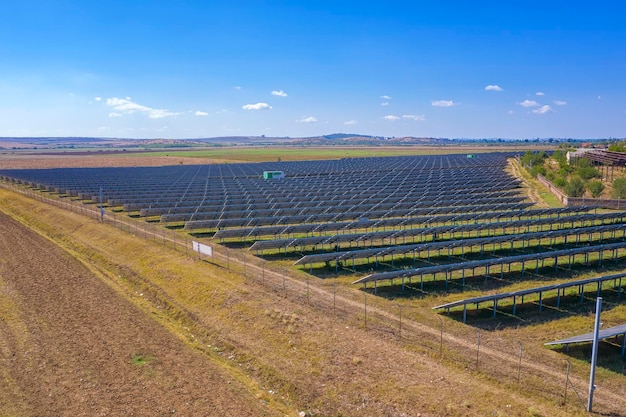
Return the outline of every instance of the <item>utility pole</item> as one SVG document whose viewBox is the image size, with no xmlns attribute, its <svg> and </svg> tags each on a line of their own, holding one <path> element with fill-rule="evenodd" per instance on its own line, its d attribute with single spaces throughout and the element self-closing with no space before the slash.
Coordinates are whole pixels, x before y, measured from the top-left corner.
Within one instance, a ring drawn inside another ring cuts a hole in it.
<svg viewBox="0 0 626 417">
<path fill-rule="evenodd" d="M 593 343 L 592 350 L 591 365 L 589 387 L 589 392 L 587 410 L 588 412 L 592 412 L 593 399 L 593 395 L 596 387 L 594 383 L 595 379 L 595 371 L 597 359 L 599 335 L 600 323 L 600 316 L 602 305 L 602 297 L 597 297 L 596 310 L 595 322 L 593 336 Z"/>
<path fill-rule="evenodd" d="M 100 209 L 101 221 L 105 220 L 104 219 L 104 215 L 103 200 L 103 189 L 104 188 L 100 187 Z"/>
</svg>

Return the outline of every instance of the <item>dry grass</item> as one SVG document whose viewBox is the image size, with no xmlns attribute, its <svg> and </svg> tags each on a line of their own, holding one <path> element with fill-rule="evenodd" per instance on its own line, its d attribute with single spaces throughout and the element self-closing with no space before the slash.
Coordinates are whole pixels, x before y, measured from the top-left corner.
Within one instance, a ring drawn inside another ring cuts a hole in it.
<svg viewBox="0 0 626 417">
<path fill-rule="evenodd" d="M 6 340 L 12 339 L 18 346 L 10 347 L 0 343 L 0 357 L 5 358 L 9 357 L 9 351 L 13 349 L 23 349 L 24 340 L 27 336 L 26 326 L 17 312 L 19 311 L 15 303 L 16 293 L 5 283 L 0 275 L 0 337 Z M 3 417 L 27 415 L 31 415 L 33 410 L 29 410 L 26 401 L 15 401 L 15 399 L 23 399 L 23 395 L 18 384 L 11 376 L 10 369 L 0 365 L 0 380 L 2 380 L 2 389 L 0 389 L 0 416 Z M 10 333 L 11 337 L 7 337 Z"/>
</svg>

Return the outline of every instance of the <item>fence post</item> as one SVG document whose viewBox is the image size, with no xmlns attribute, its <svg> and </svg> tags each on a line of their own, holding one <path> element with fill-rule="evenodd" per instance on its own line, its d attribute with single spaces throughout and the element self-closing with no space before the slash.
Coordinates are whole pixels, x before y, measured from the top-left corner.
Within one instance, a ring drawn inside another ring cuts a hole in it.
<svg viewBox="0 0 626 417">
<path fill-rule="evenodd" d="M 569 379 L 570 367 L 571 365 L 569 360 L 567 360 L 566 380 L 565 386 L 564 397 L 564 405 L 566 404 L 567 400 L 567 391 L 569 383 Z"/>
<path fill-rule="evenodd" d="M 399 340 L 403 339 L 402 338 L 401 331 L 402 333 L 402 305 L 400 304 L 398 304 L 399 310 Z"/>
<path fill-rule="evenodd" d="M 333 316 L 336 316 L 336 283 L 333 283 Z"/>
<path fill-rule="evenodd" d="M 476 369 L 478 370 L 479 361 L 480 343 L 480 329 L 478 329 L 477 332 L 477 348 L 476 365 Z"/>
<path fill-rule="evenodd" d="M 519 360 L 518 369 L 517 382 L 519 385 L 520 381 L 521 365 L 523 352 L 522 348 L 522 344 L 520 340 L 519 345 L 520 352 L 519 355 Z"/>
<path fill-rule="evenodd" d="M 286 284 L 285 269 L 286 268 L 282 267 L 283 286 L 283 298 L 286 298 Z"/>
<path fill-rule="evenodd" d="M 443 321 L 440 316 L 437 316 L 440 322 L 440 357 L 442 360 L 443 356 Z"/>
<path fill-rule="evenodd" d="M 364 293 L 364 325 L 366 331 L 367 329 L 367 293 Z"/>
</svg>

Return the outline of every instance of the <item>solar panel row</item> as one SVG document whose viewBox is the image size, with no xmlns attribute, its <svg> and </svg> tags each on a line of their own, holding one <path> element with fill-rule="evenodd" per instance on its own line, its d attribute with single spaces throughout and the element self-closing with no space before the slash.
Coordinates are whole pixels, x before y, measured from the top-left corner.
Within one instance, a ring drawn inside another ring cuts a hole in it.
<svg viewBox="0 0 626 417">
<path fill-rule="evenodd" d="M 576 245 L 584 240 L 580 237 L 588 235 L 591 242 L 591 235 L 599 234 L 598 242 L 606 239 L 608 234 L 609 238 L 615 239 L 619 235 L 626 237 L 626 224 L 621 223 L 610 225 L 563 229 L 563 230 L 503 235 L 478 238 L 470 238 L 454 240 L 436 241 L 407 245 L 398 245 L 386 247 L 344 251 L 307 255 L 296 261 L 295 265 L 312 265 L 313 263 L 371 258 L 381 258 L 388 255 L 398 254 L 402 255 L 411 253 L 415 256 L 425 252 L 429 253 L 426 257 L 430 258 L 430 252 L 445 250 L 449 252 L 456 248 L 462 248 L 461 258 L 465 257 L 465 251 L 474 247 L 480 247 L 482 252 L 485 246 L 495 249 L 496 245 L 511 244 L 511 250 L 515 242 L 529 243 L 536 240 L 539 247 L 542 241 L 546 239 L 551 247 L 557 239 L 562 238 L 564 244 L 568 244 L 568 237 L 574 236 Z M 521 250 L 528 245 L 523 244 Z"/>
<path fill-rule="evenodd" d="M 489 236 L 495 236 L 499 229 L 503 235 L 512 229 L 514 234 L 524 230 L 528 233 L 532 227 L 548 225 L 550 231 L 554 228 L 563 228 L 569 223 L 572 228 L 574 224 L 598 225 L 606 223 L 621 223 L 626 216 L 626 212 L 617 212 L 619 213 L 584 214 L 555 218 L 543 218 L 526 220 L 502 222 L 476 223 L 416 228 L 403 228 L 384 231 L 365 232 L 348 234 L 346 233 L 299 238 L 256 241 L 249 250 L 286 249 L 292 248 L 301 252 L 305 252 L 307 246 L 321 246 L 328 245 L 332 247 L 341 242 L 362 242 L 364 247 L 367 241 L 371 247 L 376 242 L 409 238 L 415 239 L 419 237 L 422 242 L 426 237 L 433 239 L 447 235 L 451 238 L 459 234 L 462 240 L 466 232 L 470 238 L 472 232 L 477 233 L 486 231 Z"/>
<path fill-rule="evenodd" d="M 553 216 L 557 218 L 568 213 L 583 213 L 592 209 L 588 207 L 564 207 L 556 208 L 508 211 L 493 211 L 473 213 L 451 214 L 443 214 L 435 216 L 405 217 L 371 220 L 367 218 L 362 218 L 357 221 L 322 223 L 298 224 L 283 226 L 265 226 L 218 229 L 213 238 L 220 239 L 236 238 L 241 239 L 249 238 L 255 240 L 265 236 L 272 236 L 276 239 L 297 234 L 326 234 L 330 232 L 347 231 L 359 229 L 371 229 L 402 228 L 420 225 L 432 227 L 446 225 L 461 224 L 467 222 L 490 222 L 502 219 L 523 219 L 539 218 L 543 216 Z M 202 227 L 202 222 L 186 222 L 185 229 L 192 230 Z M 527 206 L 523 202 L 521 206 Z"/>
</svg>

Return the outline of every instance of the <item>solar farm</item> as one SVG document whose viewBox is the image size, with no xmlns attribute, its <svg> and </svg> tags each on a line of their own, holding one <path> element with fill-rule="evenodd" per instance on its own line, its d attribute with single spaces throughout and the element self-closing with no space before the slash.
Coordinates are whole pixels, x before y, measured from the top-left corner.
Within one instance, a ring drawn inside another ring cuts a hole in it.
<svg viewBox="0 0 626 417">
<path fill-rule="evenodd" d="M 519 180 L 504 172 L 508 160 L 516 154 L 499 153 L 342 159 L 327 161 L 272 162 L 211 165 L 119 168 L 30 169 L 0 171 L 3 180 L 67 197 L 172 229 L 182 230 L 203 241 L 237 248 L 268 260 L 285 260 L 317 277 L 326 278 L 358 275 L 354 282 L 377 294 L 379 290 L 404 291 L 460 291 L 477 278 L 524 276 L 549 269 L 570 271 L 578 264 L 589 265 L 590 260 L 618 263 L 626 249 L 626 212 L 599 213 L 591 207 L 535 208 L 523 192 Z"/>
<path fill-rule="evenodd" d="M 205 260 L 231 273 L 232 262 L 243 263 L 243 276 L 258 275 L 256 282 L 272 288 L 285 301 L 291 294 L 298 303 L 311 305 L 328 317 L 341 317 L 347 331 L 356 322 L 376 338 L 404 341 L 428 356 L 447 359 L 449 368 L 479 369 L 479 353 L 512 366 L 486 365 L 491 379 L 501 382 L 520 377 L 516 356 L 481 344 L 480 331 L 502 328 L 509 332 L 483 336 L 483 342 L 518 347 L 516 337 L 547 315 L 545 321 L 589 314 L 596 296 L 605 296 L 616 311 L 622 303 L 626 248 L 626 212 L 601 210 L 591 207 L 544 207 L 531 200 L 525 184 L 508 170 L 519 153 L 497 152 L 473 154 L 356 158 L 332 160 L 102 168 L 68 168 L 0 170 L 0 182 L 6 189 L 21 190 L 60 202 L 57 207 L 88 206 L 92 218 L 116 219 L 141 236 L 142 225 L 163 231 L 163 241 L 174 235 L 174 244 L 211 248 L 219 256 L 214 263 L 211 255 Z M 553 356 L 541 357 L 539 364 L 527 363 L 534 373 L 542 372 Z M 614 356 L 624 355 L 622 327 L 606 336 L 621 338 Z M 562 375 L 550 368 L 544 376 L 556 387 Z M 543 395 L 543 383 L 530 382 L 530 389 L 537 397 Z M 288 291 L 286 275 L 303 285 Z M 554 333 L 567 345 L 574 333 Z M 444 317 L 452 320 L 444 343 Z M 552 400 L 561 394 L 551 387 L 546 396 Z M 255 314 L 273 318 L 277 309 Z M 613 393 L 599 400 L 607 407 Z M 474 344 L 474 331 L 478 331 L 478 350 Z M 607 368 L 616 371 L 613 358 Z M 296 339 L 291 329 L 285 337 Z M 337 293 L 343 301 L 336 306 Z M 350 366 L 361 362 L 356 356 Z M 506 333 L 511 340 L 500 340 Z M 620 378 L 609 382 L 619 385 Z"/>
</svg>

